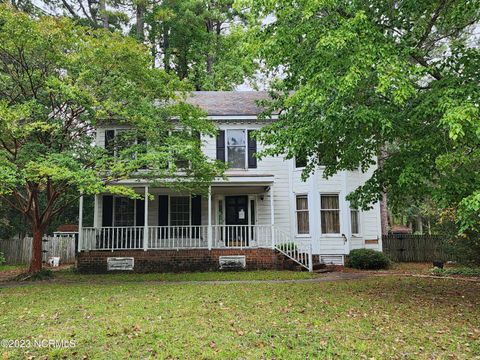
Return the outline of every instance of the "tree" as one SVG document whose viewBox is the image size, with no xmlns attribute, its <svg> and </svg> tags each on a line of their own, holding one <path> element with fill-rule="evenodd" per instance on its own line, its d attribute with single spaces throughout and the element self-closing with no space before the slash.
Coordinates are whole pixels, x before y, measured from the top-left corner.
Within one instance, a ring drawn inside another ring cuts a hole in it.
<svg viewBox="0 0 480 360">
<path fill-rule="evenodd" d="M 348 196 L 354 204 L 366 209 L 379 200 L 382 190 L 387 191 L 392 205 L 410 199 L 414 204 L 430 197 L 443 209 L 453 211 L 460 231 L 480 231 L 480 197 L 480 123 L 479 113 L 480 95 L 480 54 L 478 46 L 478 33 L 480 14 L 480 2 L 455 0 L 359 1 L 321 1 L 301 0 L 295 1 L 243 1 L 249 9 L 252 48 L 265 64 L 270 76 L 274 77 L 275 99 L 269 105 L 282 111 L 278 121 L 266 127 L 259 137 L 268 146 L 264 154 L 285 154 L 289 158 L 300 155 L 307 155 L 310 160 L 303 174 L 306 178 L 319 165 L 325 165 L 325 177 L 343 170 L 365 170 L 378 160 L 382 164 L 367 183 Z M 382 157 L 382 148 L 387 150 Z"/>
<path fill-rule="evenodd" d="M 233 0 L 210 1 L 192 0 L 166 0 L 152 7 L 145 18 L 148 25 L 148 41 L 151 46 L 153 58 L 161 61 L 166 71 L 176 73 L 180 79 L 187 79 L 192 83 L 196 90 L 231 90 L 234 86 L 242 83 L 247 75 L 253 72 L 255 67 L 243 46 L 245 31 L 240 24 L 242 19 L 241 13 L 233 10 Z"/>
<path fill-rule="evenodd" d="M 215 135 L 214 125 L 207 121 L 200 110 L 181 102 L 175 92 L 183 88 L 182 83 L 160 70 L 149 68 L 150 58 L 145 48 L 133 39 L 103 29 L 93 30 L 76 25 L 69 20 L 46 17 L 35 20 L 6 6 L 0 6 L 0 151 L 0 199 L 24 215 L 28 221 L 33 237 L 31 272 L 41 269 L 41 242 L 44 231 L 53 218 L 72 203 L 77 202 L 80 193 L 88 195 L 105 192 L 135 197 L 133 189 L 117 185 L 117 181 L 125 178 L 140 177 L 150 182 L 198 193 L 204 191 L 210 180 L 221 172 L 222 167 L 205 156 L 201 151 L 198 133 Z M 131 126 L 115 142 L 115 151 L 94 146 L 96 125 L 114 122 Z M 189 161 L 182 177 L 175 176 L 179 159 Z"/>
</svg>

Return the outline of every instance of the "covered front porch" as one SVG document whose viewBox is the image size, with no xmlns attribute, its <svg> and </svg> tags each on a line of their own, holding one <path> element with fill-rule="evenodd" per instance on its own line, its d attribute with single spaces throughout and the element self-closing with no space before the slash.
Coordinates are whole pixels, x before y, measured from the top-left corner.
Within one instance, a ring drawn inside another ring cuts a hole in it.
<svg viewBox="0 0 480 360">
<path fill-rule="evenodd" d="M 207 197 L 174 192 L 166 188 L 152 188 L 147 185 L 140 186 L 132 184 L 135 191 L 143 197 L 136 200 L 109 194 L 97 195 L 95 201 L 93 227 L 83 227 L 81 220 L 79 226 L 79 251 L 102 250 L 119 250 L 150 249 L 227 248 L 274 247 L 275 239 L 286 238 L 279 234 L 281 230 L 275 228 L 273 177 L 256 177 L 249 179 L 241 179 L 241 182 L 227 181 L 219 181 L 210 186 Z M 81 200 L 79 218 L 83 218 L 83 205 Z"/>
</svg>

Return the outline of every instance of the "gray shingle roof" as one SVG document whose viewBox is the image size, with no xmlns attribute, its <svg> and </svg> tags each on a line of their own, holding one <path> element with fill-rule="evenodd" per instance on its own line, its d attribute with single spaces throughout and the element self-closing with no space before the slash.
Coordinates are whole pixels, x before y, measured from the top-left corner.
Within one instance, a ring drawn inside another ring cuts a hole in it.
<svg viewBox="0 0 480 360">
<path fill-rule="evenodd" d="M 190 93 L 186 100 L 187 103 L 198 106 L 212 116 L 229 115 L 258 115 L 264 110 L 257 105 L 257 101 L 270 98 L 268 92 L 262 91 L 196 91 Z"/>
</svg>

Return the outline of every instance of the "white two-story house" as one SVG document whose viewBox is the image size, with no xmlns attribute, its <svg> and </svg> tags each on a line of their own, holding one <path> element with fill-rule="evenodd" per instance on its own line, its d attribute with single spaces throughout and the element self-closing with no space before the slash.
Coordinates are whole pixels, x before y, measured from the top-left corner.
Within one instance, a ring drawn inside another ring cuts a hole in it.
<svg viewBox="0 0 480 360">
<path fill-rule="evenodd" d="M 78 265 L 80 270 L 86 272 L 101 272 L 111 269 L 128 269 L 140 272 L 156 271 L 211 270 L 234 264 L 252 269 L 279 268 L 295 263 L 312 271 L 315 262 L 341 265 L 351 249 L 364 247 L 382 250 L 380 211 L 378 203 L 370 211 L 358 211 L 351 208 L 345 196 L 368 179 L 373 169 L 366 173 L 359 171 L 342 172 L 328 179 L 323 178 L 321 167 L 305 182 L 300 179 L 303 165 L 301 158 L 286 160 L 281 157 L 269 157 L 259 160 L 254 155 L 263 145 L 252 138 L 251 132 L 259 129 L 266 123 L 257 119 L 262 110 L 257 103 L 268 96 L 266 92 L 192 92 L 187 101 L 202 108 L 219 129 L 218 136 L 202 138 L 203 150 L 210 157 L 228 162 L 229 168 L 226 172 L 226 179 L 218 179 L 211 184 L 208 196 L 193 196 L 172 191 L 166 188 L 155 188 L 138 180 L 124 182 L 146 197 L 141 201 L 104 194 L 95 196 L 94 227 L 80 227 Z M 120 129 L 110 126 L 97 129 L 97 143 L 102 146 Z"/>
</svg>

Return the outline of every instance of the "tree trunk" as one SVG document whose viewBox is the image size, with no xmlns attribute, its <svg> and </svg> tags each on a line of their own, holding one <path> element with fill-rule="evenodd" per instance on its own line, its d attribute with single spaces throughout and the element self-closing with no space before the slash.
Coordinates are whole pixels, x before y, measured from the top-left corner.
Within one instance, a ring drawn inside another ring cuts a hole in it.
<svg viewBox="0 0 480 360">
<path fill-rule="evenodd" d="M 42 268 L 42 247 L 43 229 L 37 227 L 33 229 L 32 252 L 31 262 L 29 272 L 32 273 L 40 271 Z"/>
<path fill-rule="evenodd" d="M 100 0 L 99 2 L 99 6 L 100 14 L 102 21 L 102 26 L 107 29 L 109 28 L 109 20 L 106 8 L 106 0 Z"/>
<path fill-rule="evenodd" d="M 136 9 L 136 31 L 137 39 L 142 42 L 143 42 L 145 38 L 144 30 L 145 24 L 144 26 L 145 10 L 145 3 L 142 1 L 138 1 Z"/>
<path fill-rule="evenodd" d="M 389 226 L 388 222 L 388 213 L 387 194 L 384 192 L 382 192 L 381 197 L 382 197 L 380 202 L 381 222 L 381 229 L 382 235 L 387 235 L 388 233 Z"/>
<path fill-rule="evenodd" d="M 164 68 L 167 73 L 170 72 L 170 54 L 169 33 L 169 28 L 165 25 L 163 25 L 163 40 L 162 44 L 163 50 L 163 58 Z"/>
</svg>

